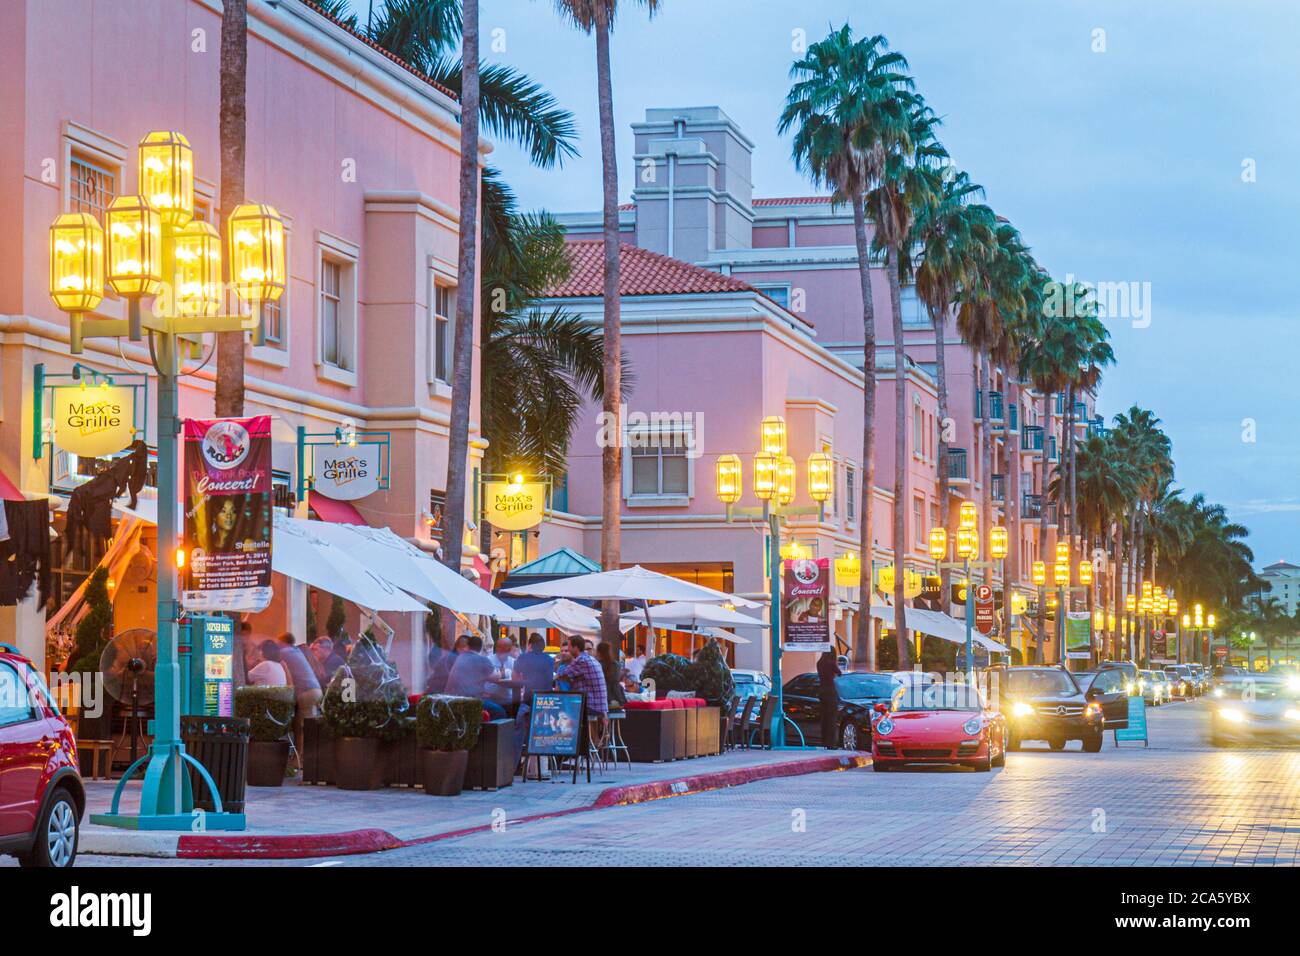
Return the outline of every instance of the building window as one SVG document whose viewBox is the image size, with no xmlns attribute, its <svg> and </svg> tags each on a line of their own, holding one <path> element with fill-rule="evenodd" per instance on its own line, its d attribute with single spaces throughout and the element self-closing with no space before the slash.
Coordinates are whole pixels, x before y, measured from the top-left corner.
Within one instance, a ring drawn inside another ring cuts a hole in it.
<svg viewBox="0 0 1300 956">
<path fill-rule="evenodd" d="M 432 358 L 433 380 L 450 385 L 452 380 L 455 301 L 455 287 L 435 281 L 432 299 Z"/>
<path fill-rule="evenodd" d="M 847 520 L 852 523 L 856 520 L 856 494 L 855 490 L 856 476 L 856 471 L 853 464 L 847 464 L 845 471 L 845 511 Z"/>
<path fill-rule="evenodd" d="M 345 353 L 342 347 L 342 301 L 341 294 L 343 265 L 339 262 L 323 259 L 321 265 L 320 290 L 320 305 L 322 348 L 322 359 L 327 364 L 344 370 L 348 367 Z"/>
<path fill-rule="evenodd" d="M 658 428 L 634 432 L 628 435 L 630 470 L 630 496 L 688 496 L 691 492 L 687 436 L 680 431 Z"/>
<path fill-rule="evenodd" d="M 359 249 L 344 241 L 319 233 L 317 272 L 317 359 L 320 377 L 348 385 L 356 385 L 358 327 L 357 308 L 357 260 Z"/>
<path fill-rule="evenodd" d="M 787 283 L 777 285 L 755 285 L 756 290 L 770 299 L 781 307 L 788 310 L 790 305 L 790 287 Z"/>
<path fill-rule="evenodd" d="M 931 328 L 932 324 L 928 311 L 917 295 L 915 286 L 909 285 L 900 289 L 900 310 L 904 328 Z"/>
<path fill-rule="evenodd" d="M 914 540 L 917 545 L 923 547 L 926 545 L 926 538 L 924 526 L 924 498 L 915 498 L 913 504 L 913 512 L 912 517 L 914 528 Z"/>
<path fill-rule="evenodd" d="M 74 153 L 71 159 L 69 185 L 69 208 L 71 212 L 84 212 L 93 214 L 102 226 L 107 207 L 116 195 L 117 170 L 105 164 L 96 162 Z"/>
</svg>

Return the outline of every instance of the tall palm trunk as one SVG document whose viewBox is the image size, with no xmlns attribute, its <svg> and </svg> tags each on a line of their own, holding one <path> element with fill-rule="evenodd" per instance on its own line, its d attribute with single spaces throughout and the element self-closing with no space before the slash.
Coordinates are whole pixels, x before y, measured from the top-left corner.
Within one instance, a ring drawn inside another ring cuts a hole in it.
<svg viewBox="0 0 1300 956">
<path fill-rule="evenodd" d="M 905 594 L 905 572 L 906 558 L 909 548 L 907 516 L 911 506 L 908 477 L 908 410 L 906 404 L 906 358 L 903 339 L 901 300 L 897 261 L 898 249 L 891 244 L 886 253 L 886 269 L 890 292 L 894 346 L 896 414 L 895 419 L 895 467 L 893 532 L 895 581 L 894 586 L 894 620 L 900 668 L 911 662 L 911 650 L 906 623 Z"/>
<path fill-rule="evenodd" d="M 479 112 L 480 108 L 478 0 L 465 0 L 463 7 L 461 112 L 459 190 L 458 280 L 453 348 L 453 380 L 446 485 L 446 515 L 442 558 L 450 568 L 459 572 L 462 557 L 465 523 L 470 411 L 473 385 L 473 340 L 477 283 L 476 261 L 479 172 Z"/>
<path fill-rule="evenodd" d="M 1082 534 L 1082 527 L 1076 518 L 1077 500 L 1077 482 L 1076 478 L 1077 462 L 1077 439 L 1075 429 L 1075 411 L 1076 389 L 1072 384 L 1069 389 L 1067 413 L 1069 456 L 1069 489 L 1070 529 L 1072 534 Z M 1084 557 L 1088 556 L 1085 549 Z"/>
<path fill-rule="evenodd" d="M 993 466 L 991 432 L 990 383 L 991 378 L 990 357 L 988 349 L 982 349 L 978 356 L 978 387 L 982 396 L 981 405 L 980 428 L 981 436 L 980 445 L 981 512 L 980 547 L 984 557 L 988 558 L 993 509 L 992 498 L 992 472 Z M 981 577 L 986 582 L 992 582 L 992 571 L 988 568 Z M 968 599 L 972 598 L 968 591 Z"/>
<path fill-rule="evenodd" d="M 1009 412 L 1012 407 L 1017 407 L 1017 427 L 1022 427 L 1021 417 L 1019 413 L 1019 387 L 1009 374 L 1004 414 L 1008 417 L 1007 463 L 1007 502 L 1005 508 L 1008 519 L 1009 538 L 1008 567 L 1004 585 L 1004 605 L 1009 616 L 1010 589 L 1007 582 L 1019 583 L 1022 575 L 1021 558 L 1022 554 L 1021 495 L 1021 477 L 1020 434 L 1012 435 L 1010 431 Z"/>
<path fill-rule="evenodd" d="M 621 485 L 623 426 L 620 413 L 621 399 L 621 323 L 619 267 L 618 185 L 610 58 L 610 27 L 606 5 L 599 3 L 594 6 L 602 170 L 604 267 L 603 284 L 603 372 L 604 382 L 603 409 L 607 421 L 617 422 L 617 440 L 602 449 L 602 486 L 601 562 L 603 570 L 615 570 L 621 565 Z M 602 641 L 616 647 L 620 641 L 617 602 L 604 602 L 601 616 Z M 653 645 L 654 636 L 652 631 L 649 638 Z"/>
<path fill-rule="evenodd" d="M 854 661 L 865 663 L 865 670 L 876 670 L 876 651 L 870 609 L 874 578 L 874 563 L 873 510 L 875 473 L 876 339 L 864 197 L 856 192 L 852 198 L 855 242 L 857 251 L 859 279 L 863 305 L 864 342 L 863 347 L 863 445 L 861 475 L 861 501 L 859 519 L 859 546 L 861 573 L 858 590 L 858 611 Z"/>
<path fill-rule="evenodd" d="M 1138 534 L 1138 517 L 1141 503 L 1135 499 L 1129 517 L 1129 534 L 1128 538 L 1129 556 L 1129 584 L 1130 592 L 1136 595 L 1140 595 L 1140 582 L 1138 578 L 1139 569 L 1138 558 L 1139 539 Z M 1129 659 L 1138 660 L 1136 628 L 1138 623 L 1136 610 L 1130 619 L 1128 648 L 1126 648 Z"/>
<path fill-rule="evenodd" d="M 1048 454 L 1051 425 L 1050 402 L 1053 394 L 1045 389 L 1042 399 L 1042 447 L 1039 457 L 1038 480 L 1038 491 L 1040 506 L 1040 513 L 1038 543 L 1038 559 L 1044 562 L 1045 567 L 1050 568 L 1052 563 L 1048 561 L 1047 533 L 1048 523 L 1047 493 L 1048 483 Z M 1044 646 L 1047 637 L 1046 596 L 1046 588 L 1039 588 L 1039 639 L 1036 651 L 1036 663 L 1044 662 Z M 1062 609 L 1058 606 L 1057 615 L 1062 614 Z"/>
<path fill-rule="evenodd" d="M 219 121 L 220 179 L 219 196 L 220 212 L 227 215 L 245 199 L 247 40 L 247 0 L 224 0 L 222 7 L 220 58 L 220 110 Z M 241 417 L 244 413 L 244 333 L 237 331 L 216 333 L 217 365 L 214 401 L 215 412 L 218 417 Z M 225 262 L 228 278 L 231 263 Z"/>
<path fill-rule="evenodd" d="M 1110 633 L 1110 655 L 1112 659 L 1120 659 L 1120 645 L 1123 617 L 1124 565 L 1124 524 L 1122 511 L 1115 516 L 1113 532 L 1112 575 L 1111 598 L 1115 624 Z"/>
<path fill-rule="evenodd" d="M 938 394 L 939 436 L 937 462 L 939 518 L 940 527 L 949 527 L 949 512 L 950 494 L 948 445 L 945 437 L 948 431 L 949 416 L 948 395 L 946 376 L 946 312 L 938 315 L 931 312 L 931 318 L 935 328 L 936 379 Z M 940 572 L 940 607 L 946 614 L 950 608 L 950 571 L 944 567 Z M 951 301 L 952 295 L 945 295 L 943 302 Z"/>
</svg>

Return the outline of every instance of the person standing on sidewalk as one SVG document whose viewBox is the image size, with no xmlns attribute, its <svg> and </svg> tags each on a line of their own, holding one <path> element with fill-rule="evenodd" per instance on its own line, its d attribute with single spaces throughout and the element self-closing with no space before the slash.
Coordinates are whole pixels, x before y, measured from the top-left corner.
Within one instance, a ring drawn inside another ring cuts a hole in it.
<svg viewBox="0 0 1300 956">
<path fill-rule="evenodd" d="M 838 749 L 838 716 L 839 698 L 834 679 L 841 675 L 836 656 L 832 651 L 824 651 L 819 658 L 816 667 L 819 678 L 819 699 L 821 738 L 824 747 L 828 749 Z"/>
<path fill-rule="evenodd" d="M 319 707 L 323 694 L 317 675 L 306 655 L 296 644 L 296 640 L 292 632 L 281 635 L 281 662 L 288 673 L 294 687 L 296 703 L 293 725 L 295 746 L 300 756 L 303 751 L 304 722 L 306 718 L 319 716 Z"/>
</svg>

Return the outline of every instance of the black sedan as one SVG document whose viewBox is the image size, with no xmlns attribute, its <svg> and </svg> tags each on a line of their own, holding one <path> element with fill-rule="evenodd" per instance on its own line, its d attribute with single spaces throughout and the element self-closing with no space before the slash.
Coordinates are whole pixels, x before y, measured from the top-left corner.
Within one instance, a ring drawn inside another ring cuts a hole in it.
<svg viewBox="0 0 1300 956">
<path fill-rule="evenodd" d="M 836 720 L 837 736 L 834 745 L 850 750 L 869 750 L 871 746 L 871 725 L 874 704 L 889 702 L 893 693 L 900 685 L 890 673 L 850 672 L 836 678 L 836 688 L 839 698 Z M 798 726 L 807 744 L 827 744 L 821 738 L 821 703 L 819 694 L 820 680 L 816 672 L 799 675 L 791 680 L 783 687 L 783 706 L 785 715 Z M 794 735 L 787 733 L 787 742 L 792 744 Z"/>
</svg>

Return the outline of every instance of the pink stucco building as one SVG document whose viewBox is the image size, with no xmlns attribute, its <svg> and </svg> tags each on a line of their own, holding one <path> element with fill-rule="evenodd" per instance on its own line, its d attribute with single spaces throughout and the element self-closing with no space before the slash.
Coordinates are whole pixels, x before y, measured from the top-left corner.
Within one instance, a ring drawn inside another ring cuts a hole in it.
<svg viewBox="0 0 1300 956">
<path fill-rule="evenodd" d="M 701 457 L 688 463 L 685 492 L 675 497 L 644 496 L 624 484 L 623 561 L 671 560 L 677 568 L 727 569 L 738 592 L 763 591 L 761 533 L 723 524 L 711 483 L 717 454 L 755 451 L 758 421 L 766 414 L 786 415 L 797 459 L 823 445 L 837 461 L 836 507 L 826 522 L 793 526 L 796 539 L 808 538 L 821 557 L 857 548 L 848 490 L 862 472 L 862 305 L 850 211 L 823 196 L 755 198 L 750 176 L 753 143 L 719 107 L 651 108 L 631 129 L 636 173 L 631 202 L 619 209 L 624 249 L 624 345 L 637 377 L 627 407 L 644 412 L 676 410 L 700 416 L 705 426 Z M 996 510 L 991 522 L 1019 527 L 1017 557 L 1005 563 L 1010 582 L 1033 600 L 1029 569 L 1037 554 L 1038 457 L 1061 447 L 1065 397 L 1054 398 L 1049 422 L 1041 421 L 1041 396 L 995 367 L 988 396 L 992 421 L 988 435 L 982 434 L 975 356 L 949 321 L 944 329 L 950 426 L 950 515 L 939 515 L 937 463 L 938 422 L 934 327 L 912 288 L 905 288 L 902 299 L 908 382 L 909 501 L 904 505 L 911 563 L 918 569 L 933 568 L 925 549 L 927 530 L 941 521 L 951 528 L 962 500 L 982 501 L 983 485 L 990 481 Z M 877 346 L 876 565 L 892 563 L 894 386 L 892 326 L 887 281 L 878 263 L 872 274 Z M 568 512 L 547 534 L 599 554 L 599 455 L 589 423 L 574 435 Z M 599 212 L 560 215 L 575 245 L 575 276 L 553 301 L 600 320 L 600 285 L 594 262 L 601 224 Z M 759 667 L 767 651 L 759 644 L 739 647 L 736 660 Z M 1081 396 L 1076 414 L 1080 436 L 1094 415 L 1091 396 Z M 853 611 L 845 589 L 839 630 L 848 635 Z M 981 473 L 981 443 L 991 442 L 992 471 Z M 1021 502 L 1009 502 L 1012 471 L 1018 471 Z M 719 276 L 713 284 L 697 275 L 699 269 Z"/>
<path fill-rule="evenodd" d="M 445 479 L 450 402 L 450 326 L 457 271 L 459 108 L 455 98 L 303 3 L 249 3 L 246 196 L 275 206 L 287 222 L 289 285 L 267 322 L 269 342 L 247 351 L 247 413 L 274 417 L 274 465 L 287 491 L 297 487 L 296 431 L 331 432 L 349 418 L 359 430 L 391 434 L 390 485 L 354 503 L 363 518 L 430 546 L 427 514 Z M 28 495 L 66 492 L 77 476 L 60 473 L 58 449 L 49 444 L 34 458 L 34 368 L 55 374 L 70 372 L 68 321 L 47 295 L 47 230 L 53 217 L 68 210 L 101 214 L 112 197 L 136 190 L 136 144 L 149 130 L 176 129 L 187 135 L 195 154 L 196 215 L 219 224 L 219 85 L 220 3 L 215 0 L 13 0 L 0 43 L 0 223 L 0 456 L 0 470 Z M 148 350 L 130 342 L 88 340 L 83 366 L 112 375 L 149 368 Z M 194 363 L 180 390 L 182 416 L 208 416 L 213 412 L 214 363 Z M 303 628 L 303 602 L 278 601 L 253 624 L 261 634 Z M 39 609 L 6 609 L 4 632 L 30 637 Z M 59 599 L 72 592 L 88 568 L 68 566 L 55 575 Z M 471 457 L 481 455 L 476 401 L 471 417 Z M 108 296 L 99 314 L 120 316 L 124 302 Z M 153 446 L 155 423 L 151 413 L 144 439 Z M 411 653 L 409 665 L 418 669 L 422 653 Z"/>
</svg>

